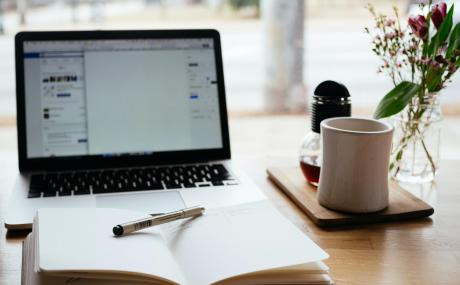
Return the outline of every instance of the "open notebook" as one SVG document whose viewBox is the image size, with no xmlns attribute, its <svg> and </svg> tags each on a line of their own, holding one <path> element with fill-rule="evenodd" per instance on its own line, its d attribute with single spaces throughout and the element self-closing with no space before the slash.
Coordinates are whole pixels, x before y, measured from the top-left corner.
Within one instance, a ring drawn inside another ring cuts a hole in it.
<svg viewBox="0 0 460 285">
<path fill-rule="evenodd" d="M 207 210 L 203 216 L 151 228 L 121 237 L 114 237 L 111 230 L 114 225 L 143 217 L 142 213 L 117 209 L 40 209 L 34 221 L 33 231 L 26 239 L 23 250 L 23 268 L 22 285 L 89 284 L 93 285 L 110 284 L 120 285 L 135 284 L 313 284 L 331 284 L 327 266 L 320 261 L 329 256 L 280 214 L 266 200 L 234 206 Z"/>
</svg>

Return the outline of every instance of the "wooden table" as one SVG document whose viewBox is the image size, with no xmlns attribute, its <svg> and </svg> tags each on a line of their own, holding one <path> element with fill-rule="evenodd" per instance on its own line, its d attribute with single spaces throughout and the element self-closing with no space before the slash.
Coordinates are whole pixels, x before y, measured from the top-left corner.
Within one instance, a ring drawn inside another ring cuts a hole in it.
<svg viewBox="0 0 460 285">
<path fill-rule="evenodd" d="M 412 192 L 434 206 L 436 212 L 430 219 L 384 224 L 380 224 L 332 230 L 325 230 L 317 227 L 280 191 L 268 180 L 265 171 L 268 166 L 277 165 L 295 165 L 300 139 L 307 130 L 307 118 L 286 116 L 284 117 L 262 117 L 233 119 L 230 124 L 231 130 L 233 157 L 250 175 L 282 213 L 288 217 L 294 224 L 329 253 L 331 257 L 325 262 L 330 266 L 332 275 L 337 284 L 460 284 L 460 188 L 457 180 L 460 176 L 460 160 L 446 160 L 442 162 L 440 172 L 434 185 L 411 187 Z M 7 199 L 12 186 L 12 178 L 17 170 L 15 133 L 14 126 L 0 128 L 0 220 L 2 224 L 6 213 Z M 0 232 L 0 284 L 20 284 L 21 242 L 27 233 L 7 233 L 2 226 Z"/>
</svg>

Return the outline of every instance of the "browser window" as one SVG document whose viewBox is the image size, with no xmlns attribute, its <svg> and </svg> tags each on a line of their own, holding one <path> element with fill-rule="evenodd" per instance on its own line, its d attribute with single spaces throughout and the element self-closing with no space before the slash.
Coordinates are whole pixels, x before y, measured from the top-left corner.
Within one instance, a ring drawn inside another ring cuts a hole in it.
<svg viewBox="0 0 460 285">
<path fill-rule="evenodd" d="M 222 147 L 217 81 L 213 39 L 143 39 L 139 40 L 48 41 L 24 43 L 24 68 L 25 72 L 27 152 L 29 158 L 59 156 L 144 154 L 154 152 L 182 150 L 213 149 Z"/>
</svg>

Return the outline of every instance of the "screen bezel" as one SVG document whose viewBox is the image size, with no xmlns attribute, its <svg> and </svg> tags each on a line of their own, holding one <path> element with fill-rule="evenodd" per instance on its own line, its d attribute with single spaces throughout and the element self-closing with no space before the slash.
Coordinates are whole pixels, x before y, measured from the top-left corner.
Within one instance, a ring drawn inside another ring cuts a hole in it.
<svg viewBox="0 0 460 285">
<path fill-rule="evenodd" d="M 20 172 L 37 171 L 70 170 L 106 168 L 114 168 L 182 163 L 201 162 L 231 158 L 226 102 L 220 36 L 218 31 L 210 29 L 201 29 L 199 30 L 121 30 L 99 31 L 71 31 L 21 32 L 15 35 L 16 83 L 17 127 L 19 168 Z M 27 41 L 84 40 L 131 39 L 189 39 L 192 38 L 212 38 L 214 42 L 214 52 L 215 56 L 221 131 L 223 148 L 176 151 L 155 152 L 147 155 L 132 155 L 114 156 L 92 155 L 57 157 L 27 158 L 27 147 L 26 116 L 24 68 L 23 43 Z"/>
</svg>

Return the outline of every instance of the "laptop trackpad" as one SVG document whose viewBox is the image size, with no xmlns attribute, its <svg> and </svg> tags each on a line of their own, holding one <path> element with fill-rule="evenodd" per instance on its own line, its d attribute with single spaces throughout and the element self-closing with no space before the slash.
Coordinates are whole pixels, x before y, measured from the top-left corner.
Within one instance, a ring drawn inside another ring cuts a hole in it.
<svg viewBox="0 0 460 285">
<path fill-rule="evenodd" d="M 184 208 L 185 204 L 179 192 L 177 191 L 173 191 L 169 192 L 132 193 L 134 194 L 128 193 L 124 194 L 106 195 L 96 196 L 96 207 L 101 208 L 117 208 L 134 210 L 151 214 L 152 213 L 162 213 L 176 210 Z"/>
</svg>

